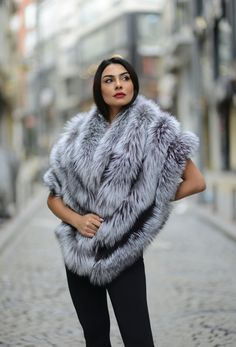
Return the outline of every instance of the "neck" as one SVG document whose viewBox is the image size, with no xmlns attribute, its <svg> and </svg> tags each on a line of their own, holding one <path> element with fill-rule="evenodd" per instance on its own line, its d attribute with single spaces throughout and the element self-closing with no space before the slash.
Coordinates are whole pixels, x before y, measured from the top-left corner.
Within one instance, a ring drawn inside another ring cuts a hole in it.
<svg viewBox="0 0 236 347">
<path fill-rule="evenodd" d="M 119 107 L 110 107 L 109 112 L 109 122 L 111 123 L 118 113 L 120 112 L 121 108 Z"/>
</svg>

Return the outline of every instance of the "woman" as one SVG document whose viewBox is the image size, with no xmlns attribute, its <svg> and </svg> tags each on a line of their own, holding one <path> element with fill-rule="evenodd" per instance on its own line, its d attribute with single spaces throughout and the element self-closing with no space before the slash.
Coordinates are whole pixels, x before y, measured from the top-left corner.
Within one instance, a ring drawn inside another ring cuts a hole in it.
<svg viewBox="0 0 236 347">
<path fill-rule="evenodd" d="M 50 190 L 48 205 L 51 210 L 62 222 L 58 227 L 56 232 L 64 257 L 69 289 L 78 317 L 83 329 L 87 347 L 111 347 L 109 332 L 110 326 L 107 306 L 106 291 L 109 294 L 125 347 L 154 347 L 147 306 L 145 273 L 143 259 L 143 252 L 160 230 L 168 218 L 171 208 L 171 201 L 180 199 L 205 189 L 204 178 L 189 157 L 198 145 L 196 135 L 181 132 L 179 124 L 175 118 L 161 111 L 155 103 L 138 95 L 139 85 L 137 76 L 132 66 L 122 58 L 114 57 L 102 62 L 96 71 L 93 88 L 95 106 L 86 114 L 79 114 L 68 123 L 64 133 L 52 149 L 50 162 L 51 166 L 43 178 Z"/>
</svg>

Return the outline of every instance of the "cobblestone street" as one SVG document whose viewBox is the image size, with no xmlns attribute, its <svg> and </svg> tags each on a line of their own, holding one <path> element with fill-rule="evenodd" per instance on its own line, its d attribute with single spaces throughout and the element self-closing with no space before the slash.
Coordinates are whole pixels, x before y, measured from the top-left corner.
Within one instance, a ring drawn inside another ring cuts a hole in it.
<svg viewBox="0 0 236 347">
<path fill-rule="evenodd" d="M 232 240 L 203 222 L 193 215 L 184 211 L 186 202 L 178 205 L 169 222 L 145 255 L 149 307 L 155 343 L 159 347 L 222 347 L 236 347 L 236 278 L 235 274 L 236 254 L 236 242 Z M 46 206 L 45 198 L 39 205 L 36 211 L 28 216 L 27 223 L 16 232 L 6 247 L 2 249 L 0 256 L 0 290 L 1 294 L 0 309 L 0 346 L 47 347 L 51 346 L 62 347 L 81 347 L 85 346 L 82 332 L 69 296 L 61 254 L 53 230 L 59 221 L 50 212 Z M 123 346 L 112 310 L 110 310 L 112 319 L 111 324 L 111 334 L 114 347 Z"/>
</svg>

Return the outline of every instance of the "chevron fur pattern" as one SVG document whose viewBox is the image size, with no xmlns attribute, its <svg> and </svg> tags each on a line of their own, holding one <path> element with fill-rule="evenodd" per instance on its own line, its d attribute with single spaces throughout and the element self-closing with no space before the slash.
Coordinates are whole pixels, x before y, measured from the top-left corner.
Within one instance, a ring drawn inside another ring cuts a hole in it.
<svg viewBox="0 0 236 347">
<path fill-rule="evenodd" d="M 171 211 L 171 201 L 174 197 L 182 175 L 187 159 L 192 156 L 198 145 L 198 138 L 193 133 L 181 131 L 179 122 L 171 115 L 160 110 L 157 104 L 140 95 L 128 109 L 119 113 L 110 126 L 102 115 L 98 113 L 96 107 L 92 107 L 89 113 L 76 115 L 67 123 L 64 131 L 53 147 L 50 156 L 50 166 L 44 176 L 44 181 L 54 195 L 60 196 L 65 204 L 80 214 L 93 213 L 102 217 L 104 221 L 93 238 L 87 238 L 82 235 L 70 225 L 61 222 L 55 231 L 61 247 L 65 263 L 71 270 L 83 276 L 88 276 L 91 282 L 98 285 L 105 285 L 111 281 L 124 269 L 134 263 L 156 236 L 166 222 Z"/>
</svg>

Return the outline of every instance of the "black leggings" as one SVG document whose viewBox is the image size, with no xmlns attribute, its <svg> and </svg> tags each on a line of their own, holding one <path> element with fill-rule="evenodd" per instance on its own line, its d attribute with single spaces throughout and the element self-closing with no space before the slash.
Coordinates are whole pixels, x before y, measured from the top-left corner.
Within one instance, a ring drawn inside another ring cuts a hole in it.
<svg viewBox="0 0 236 347">
<path fill-rule="evenodd" d="M 143 258 L 141 258 L 131 266 L 123 271 L 118 277 L 105 287 L 92 285 L 89 281 L 87 277 L 82 277 L 75 274 L 66 268 L 68 284 L 73 303 L 77 313 L 78 317 L 83 329 L 86 342 L 86 347 L 111 347 L 110 336 L 110 322 L 108 310 L 106 292 L 108 291 L 125 347 L 154 347 L 147 304 L 146 293 L 146 282 Z"/>
</svg>

